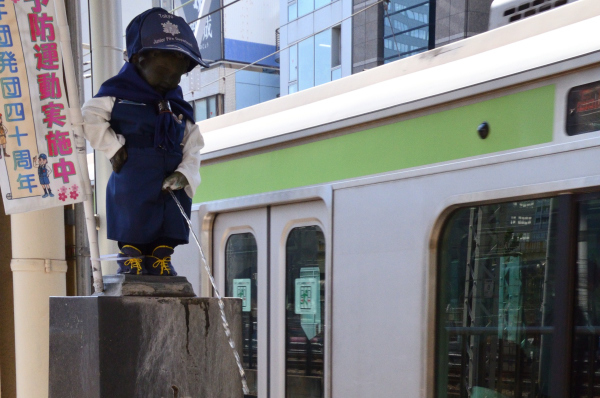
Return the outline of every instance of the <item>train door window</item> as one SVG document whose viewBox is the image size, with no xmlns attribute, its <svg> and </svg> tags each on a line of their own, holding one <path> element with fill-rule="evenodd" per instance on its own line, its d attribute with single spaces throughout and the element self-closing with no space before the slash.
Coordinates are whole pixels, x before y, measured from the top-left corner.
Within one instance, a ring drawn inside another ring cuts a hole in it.
<svg viewBox="0 0 600 398">
<path fill-rule="evenodd" d="M 463 208 L 459 209 L 451 216 L 443 230 L 439 256 L 437 335 L 437 397 L 548 397 L 556 319 L 554 306 L 556 261 L 553 253 L 557 243 L 555 228 L 556 199 L 540 199 Z"/>
<path fill-rule="evenodd" d="M 572 374 L 573 397 L 600 397 L 600 199 L 584 200 L 579 203 L 579 218 L 577 248 L 577 267 L 575 297 L 574 303 L 575 309 L 573 316 L 575 321 L 573 351 Z"/>
<path fill-rule="evenodd" d="M 257 286 L 257 245 L 254 236 L 250 233 L 233 234 L 228 239 L 225 250 L 225 268 L 226 296 L 242 298 L 242 342 L 243 352 L 242 359 L 244 368 L 246 372 L 251 395 L 257 395 L 257 357 L 258 353 L 257 346 L 258 311 L 257 300 L 258 293 Z"/>
<path fill-rule="evenodd" d="M 286 398 L 320 398 L 324 396 L 324 347 L 325 301 L 325 238 L 321 229 L 317 226 L 306 226 L 292 229 L 288 236 L 286 244 L 286 273 L 285 277 L 286 295 L 285 309 L 286 317 L 285 359 L 286 367 Z"/>
</svg>

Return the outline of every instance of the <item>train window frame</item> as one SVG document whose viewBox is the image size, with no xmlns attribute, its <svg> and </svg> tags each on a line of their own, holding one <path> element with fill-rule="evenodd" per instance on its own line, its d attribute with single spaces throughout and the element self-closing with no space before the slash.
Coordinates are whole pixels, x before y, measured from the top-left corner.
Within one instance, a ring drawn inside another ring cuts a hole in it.
<svg viewBox="0 0 600 398">
<path fill-rule="evenodd" d="M 595 132 L 600 130 L 600 81 L 594 81 L 572 87 L 568 90 L 566 98 L 565 115 L 565 131 L 568 136 L 573 136 Z M 586 92 L 590 92 L 596 96 L 594 100 L 585 102 L 581 98 Z M 585 115 L 579 117 L 576 113 L 582 113 L 588 111 L 595 111 L 591 113 L 597 115 L 595 119 L 589 117 L 585 120 Z M 585 125 L 590 123 L 591 127 Z"/>
<path fill-rule="evenodd" d="M 600 269 L 597 257 L 594 266 L 591 265 L 592 261 L 588 257 L 590 253 L 587 247 L 594 231 L 598 237 L 600 226 L 597 222 L 595 230 L 590 234 L 590 213 L 592 202 L 597 201 L 596 206 L 600 205 L 600 191 L 577 195 L 575 205 L 577 211 L 573 214 L 576 218 L 576 235 L 574 261 L 577 268 L 574 274 L 572 284 L 573 288 L 572 321 L 571 357 L 569 362 L 571 366 L 568 370 L 572 387 L 571 396 L 584 396 L 576 394 L 584 393 L 589 396 L 590 391 L 578 391 L 587 385 L 576 373 L 583 370 L 576 365 L 584 355 L 584 350 L 576 351 L 582 346 L 576 342 L 580 338 L 588 336 L 594 336 L 595 344 L 594 351 L 590 354 L 595 358 L 591 365 L 588 357 L 587 370 L 588 374 L 587 383 L 588 390 L 590 385 L 589 372 L 589 365 L 594 369 L 592 379 L 592 394 L 600 382 L 595 381 L 597 372 L 600 367 L 600 361 L 598 361 L 598 347 L 600 331 L 600 322 L 596 320 L 597 325 L 579 325 L 577 321 L 581 321 L 582 310 L 581 306 L 582 302 L 579 296 L 579 290 L 584 290 L 586 298 L 593 296 L 586 304 L 592 304 L 592 300 L 597 302 L 597 293 L 600 286 L 598 279 Z M 590 274 L 595 274 L 594 280 L 590 283 Z M 586 279 L 583 289 L 581 281 Z M 585 251 L 584 258 L 579 256 Z M 596 249 L 596 255 L 600 254 Z M 585 208 L 587 212 L 581 210 Z"/>
<path fill-rule="evenodd" d="M 556 263 L 554 278 L 556 282 L 555 286 L 554 311 L 553 315 L 555 319 L 551 352 L 554 359 L 551 363 L 549 374 L 549 396 L 570 396 L 570 383 L 572 374 L 574 337 L 573 332 L 574 294 L 574 288 L 577 248 L 578 217 L 577 210 L 580 204 L 592 198 L 600 198 L 600 191 L 595 193 L 550 195 L 541 198 L 555 199 L 557 212 L 555 236 L 558 243 L 553 249 Z M 455 205 L 448 209 L 440 223 L 441 227 L 436 235 L 438 236 L 435 258 L 435 297 L 433 343 L 433 360 L 431 364 L 433 368 L 433 397 L 446 397 L 447 386 L 440 385 L 440 375 L 443 370 L 440 364 L 448 359 L 441 356 L 448 353 L 441 350 L 441 314 L 444 310 L 441 295 L 441 287 L 445 282 L 442 278 L 444 235 L 453 217 L 459 210 L 482 205 L 478 203 L 463 203 Z M 502 204 L 529 200 L 526 198 L 505 198 L 492 202 L 486 202 L 485 204 Z"/>
</svg>

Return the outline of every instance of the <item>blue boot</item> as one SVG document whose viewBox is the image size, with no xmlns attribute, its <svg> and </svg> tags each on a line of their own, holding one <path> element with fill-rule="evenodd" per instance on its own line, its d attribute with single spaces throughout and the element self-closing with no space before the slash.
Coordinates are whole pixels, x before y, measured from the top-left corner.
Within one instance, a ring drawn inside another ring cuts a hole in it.
<svg viewBox="0 0 600 398">
<path fill-rule="evenodd" d="M 164 245 L 162 245 L 155 248 L 151 256 L 147 256 L 145 265 L 147 272 L 151 275 L 172 276 L 176 276 L 177 274 L 171 262 L 171 256 L 174 252 L 174 248 Z"/>
<path fill-rule="evenodd" d="M 130 259 L 124 260 L 117 260 L 119 267 L 117 274 L 133 274 L 135 275 L 146 274 L 146 273 L 142 265 L 143 263 L 143 257 L 141 251 L 135 247 L 130 245 L 126 245 L 121 248 L 121 251 L 118 255 L 118 257 L 125 257 Z"/>
</svg>

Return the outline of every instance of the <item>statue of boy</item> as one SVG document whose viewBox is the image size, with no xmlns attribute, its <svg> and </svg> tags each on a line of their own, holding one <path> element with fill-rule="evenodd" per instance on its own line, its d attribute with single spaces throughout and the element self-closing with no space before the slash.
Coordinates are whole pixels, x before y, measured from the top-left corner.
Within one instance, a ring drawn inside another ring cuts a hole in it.
<svg viewBox="0 0 600 398">
<path fill-rule="evenodd" d="M 189 228 L 174 200 L 164 191 L 169 189 L 173 191 L 189 217 L 191 209 L 191 200 L 200 182 L 200 150 L 204 144 L 198 126 L 194 124 L 193 108 L 184 99 L 179 83 L 181 76 L 199 65 L 208 66 L 202 59 L 194 34 L 184 19 L 171 14 L 161 8 L 152 8 L 134 18 L 126 28 L 126 38 L 128 61 L 117 75 L 103 83 L 95 97 L 85 103 L 82 109 L 85 122 L 84 132 L 92 147 L 104 153 L 111 161 L 113 172 L 108 182 L 106 197 L 108 238 L 117 241 L 120 249 L 119 273 L 162 275 L 178 275 L 170 261 L 176 245 L 189 243 Z"/>
</svg>

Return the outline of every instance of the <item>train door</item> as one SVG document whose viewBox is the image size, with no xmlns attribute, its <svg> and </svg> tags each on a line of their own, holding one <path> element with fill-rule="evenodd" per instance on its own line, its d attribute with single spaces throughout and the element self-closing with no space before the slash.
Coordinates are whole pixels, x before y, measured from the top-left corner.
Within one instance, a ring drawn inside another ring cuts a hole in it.
<svg viewBox="0 0 600 398">
<path fill-rule="evenodd" d="M 242 320 L 243 339 L 242 348 L 242 361 L 247 377 L 251 396 L 267 397 L 262 393 L 258 396 L 257 391 L 262 392 L 267 390 L 265 377 L 258 377 L 267 374 L 267 351 L 268 337 L 266 324 L 267 316 L 267 217 L 267 208 L 260 208 L 251 210 L 219 214 L 215 221 L 213 233 L 214 272 L 219 289 L 227 297 L 243 297 Z"/>
<path fill-rule="evenodd" d="M 330 273 L 326 268 L 328 263 L 330 242 L 325 239 L 328 235 L 327 209 L 322 202 L 310 202 L 306 203 L 272 207 L 270 221 L 271 245 L 270 249 L 271 261 L 271 339 L 274 346 L 271 350 L 271 397 L 302 398 L 319 398 L 328 397 L 325 371 L 328 367 L 329 333 L 324 333 L 331 323 L 327 322 L 330 291 L 327 287 Z"/>
<path fill-rule="evenodd" d="M 328 389 L 327 372 L 329 361 L 329 296 L 328 281 L 330 256 L 328 211 L 324 203 L 318 200 L 304 203 L 277 206 L 220 214 L 216 218 L 214 226 L 214 258 L 215 274 L 220 287 L 227 296 L 245 297 L 249 300 L 243 311 L 243 361 L 250 381 L 251 396 L 262 398 L 325 398 L 329 396 Z"/>
</svg>

